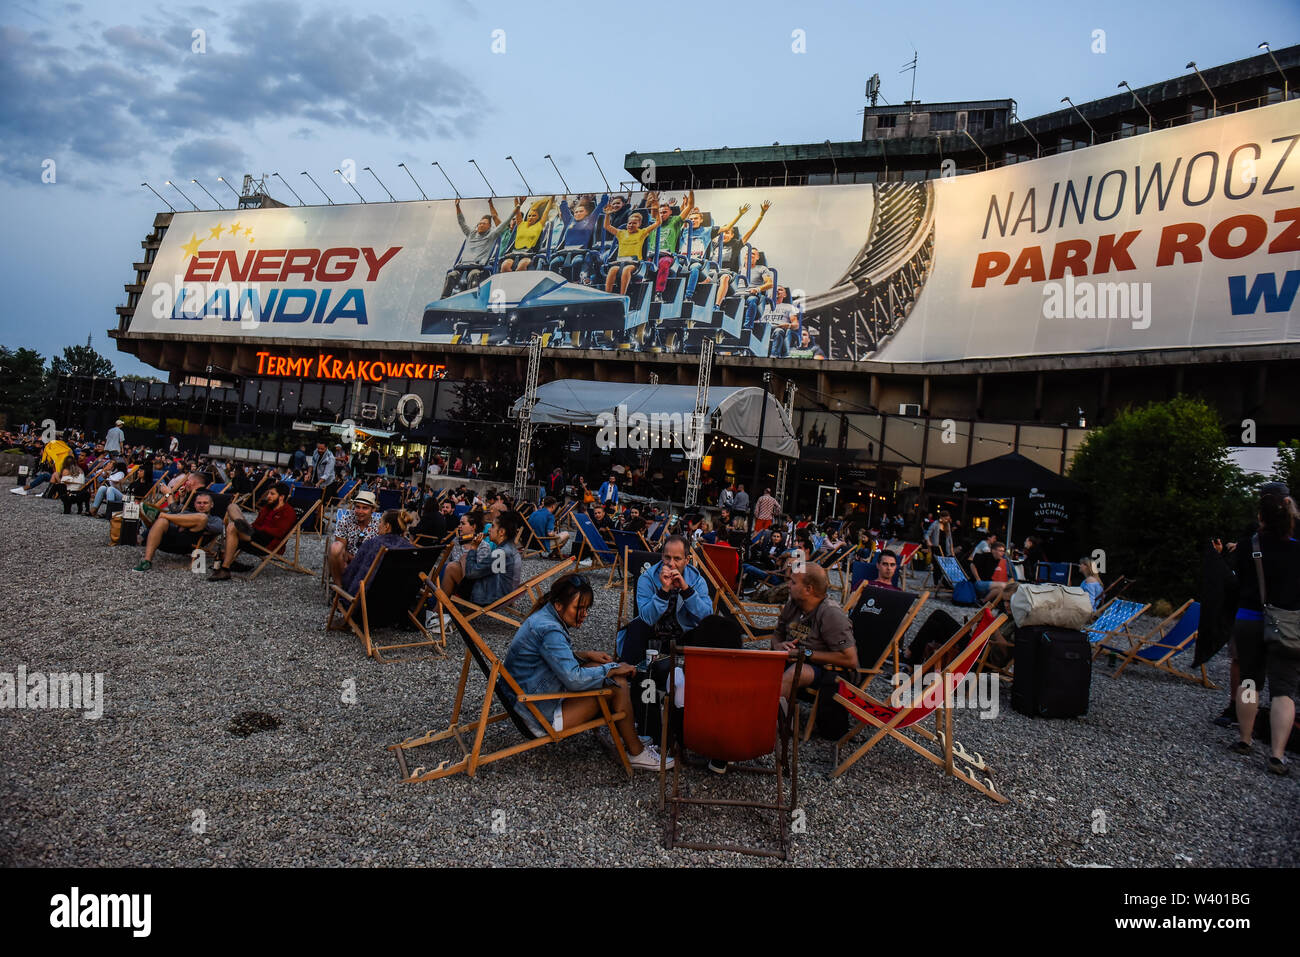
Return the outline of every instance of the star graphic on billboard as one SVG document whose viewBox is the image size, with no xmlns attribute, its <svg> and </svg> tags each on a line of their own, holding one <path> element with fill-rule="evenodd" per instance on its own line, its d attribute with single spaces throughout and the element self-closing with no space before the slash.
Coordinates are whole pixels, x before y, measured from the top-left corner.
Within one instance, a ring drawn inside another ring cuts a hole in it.
<svg viewBox="0 0 1300 957">
<path fill-rule="evenodd" d="M 230 233 L 232 237 L 236 236 L 240 230 L 240 223 L 236 222 L 230 228 Z"/>
<path fill-rule="evenodd" d="M 210 228 L 210 235 L 209 239 L 218 239 L 224 230 L 224 225 L 220 223 L 217 226 Z"/>
<path fill-rule="evenodd" d="M 187 257 L 193 257 L 197 253 L 199 248 L 204 240 L 199 240 L 196 234 L 192 233 L 191 240 L 187 243 L 182 245 L 181 249 Z"/>
</svg>

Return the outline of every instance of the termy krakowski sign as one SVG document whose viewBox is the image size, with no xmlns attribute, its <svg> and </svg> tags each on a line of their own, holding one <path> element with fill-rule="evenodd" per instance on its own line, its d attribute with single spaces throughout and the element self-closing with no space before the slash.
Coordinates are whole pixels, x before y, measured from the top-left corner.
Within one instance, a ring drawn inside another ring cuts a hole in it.
<svg viewBox="0 0 1300 957">
<path fill-rule="evenodd" d="M 692 352 L 711 337 L 720 352 L 764 357 L 922 362 L 984 357 L 1278 343 L 1300 339 L 1295 300 L 1300 289 L 1300 102 L 1294 101 L 982 173 L 927 182 L 521 198 L 352 205 L 175 214 L 133 319 L 131 331 L 402 345 L 418 343 L 521 344 L 539 333 L 548 347 Z"/>
</svg>

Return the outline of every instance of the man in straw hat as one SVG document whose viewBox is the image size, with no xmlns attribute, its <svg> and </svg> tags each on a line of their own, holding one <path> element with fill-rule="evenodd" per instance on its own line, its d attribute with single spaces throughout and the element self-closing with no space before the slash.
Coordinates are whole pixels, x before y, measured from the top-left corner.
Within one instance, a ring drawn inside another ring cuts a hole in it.
<svg viewBox="0 0 1300 957">
<path fill-rule="evenodd" d="M 342 585 L 342 575 L 348 564 L 363 542 L 378 533 L 378 523 L 373 516 L 379 505 L 375 495 L 368 491 L 361 491 L 352 498 L 352 511 L 343 513 L 336 525 L 333 540 L 328 547 L 327 560 L 335 583 Z"/>
</svg>

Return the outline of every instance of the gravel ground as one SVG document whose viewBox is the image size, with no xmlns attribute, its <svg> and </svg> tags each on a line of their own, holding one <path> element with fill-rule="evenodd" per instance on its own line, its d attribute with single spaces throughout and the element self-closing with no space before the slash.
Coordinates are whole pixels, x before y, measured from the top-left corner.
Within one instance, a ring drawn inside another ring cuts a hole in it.
<svg viewBox="0 0 1300 957">
<path fill-rule="evenodd" d="M 130 574 L 140 550 L 107 547 L 107 522 L 62 514 L 58 503 L 0 493 L 0 557 L 9 605 L 23 614 L 4 625 L 0 672 L 103 672 L 104 717 L 88 721 L 72 710 L 0 711 L 0 863 L 12 865 L 752 865 L 762 860 L 730 853 L 664 849 L 657 776 L 640 772 L 631 785 L 590 734 L 486 767 L 473 781 L 463 776 L 404 786 L 386 745 L 448 721 L 460 659 L 382 665 L 365 657 L 351 634 L 325 631 L 326 611 L 317 579 L 272 569 L 255 582 L 208 583 L 165 555 L 146 576 Z M 954 717 L 958 740 L 986 757 L 1009 804 L 998 805 L 888 740 L 837 781 L 829 780 L 834 748 L 816 737 L 800 751 L 800 800 L 807 828 L 795 836 L 791 862 L 800 865 L 1294 866 L 1300 863 L 1300 773 L 1281 779 L 1265 773 L 1263 751 L 1248 759 L 1226 753 L 1233 734 L 1209 724 L 1227 696 L 1149 671 L 1112 678 L 1098 662 L 1088 716 L 1077 720 L 1035 721 L 1012 712 L 1006 684 L 995 720 L 959 710 Z M 688 819 L 687 836 L 761 841 L 771 833 L 752 811 Z M 618 591 L 597 590 L 597 605 L 580 634 L 580 647 L 611 647 Z M 687 768 L 683 775 L 692 791 L 732 794 L 768 784 L 768 779 Z M 496 624 L 482 631 L 500 653 L 512 633 Z M 1229 664 L 1222 653 L 1211 665 L 1212 680 L 1226 688 Z M 489 741 L 511 743 L 514 729 L 502 723 L 489 731 Z M 270 714 L 269 730 L 242 717 L 244 711 Z M 312 539 L 304 563 L 319 567 L 320 542 Z M 356 704 L 342 701 L 347 681 L 355 681 Z"/>
</svg>

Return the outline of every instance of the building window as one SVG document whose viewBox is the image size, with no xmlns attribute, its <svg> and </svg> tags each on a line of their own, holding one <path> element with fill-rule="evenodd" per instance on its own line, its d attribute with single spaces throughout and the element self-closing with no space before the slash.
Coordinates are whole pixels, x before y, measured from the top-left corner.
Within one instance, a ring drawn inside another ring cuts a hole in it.
<svg viewBox="0 0 1300 957">
<path fill-rule="evenodd" d="M 876 125 L 877 129 L 892 129 L 896 126 L 897 114 L 878 115 Z"/>
<path fill-rule="evenodd" d="M 830 184 L 833 176 L 829 173 L 817 173 L 815 174 L 808 174 L 806 181 L 807 185 L 823 185 Z"/>
<path fill-rule="evenodd" d="M 931 122 L 930 127 L 932 131 L 952 131 L 955 127 L 955 112 L 947 111 L 930 114 Z"/>
</svg>

